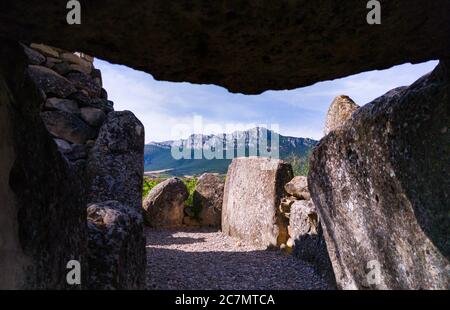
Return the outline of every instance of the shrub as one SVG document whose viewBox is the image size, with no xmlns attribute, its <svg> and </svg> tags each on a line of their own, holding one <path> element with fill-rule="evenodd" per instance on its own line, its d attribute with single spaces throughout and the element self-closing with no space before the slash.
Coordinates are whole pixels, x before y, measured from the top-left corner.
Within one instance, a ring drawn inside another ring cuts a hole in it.
<svg viewBox="0 0 450 310">
<path fill-rule="evenodd" d="M 187 206 L 193 207 L 193 193 L 194 193 L 197 182 L 197 178 L 195 177 L 191 178 L 184 178 L 182 179 L 186 186 L 188 190 L 189 194 L 189 196 L 185 204 Z M 195 211 L 194 212 L 195 214 Z"/>
<path fill-rule="evenodd" d="M 165 179 L 158 179 L 148 178 L 144 177 L 143 186 L 143 198 L 145 198 L 151 190 L 153 188 L 158 184 L 164 180 Z"/>
<path fill-rule="evenodd" d="M 311 155 L 311 151 L 310 153 L 309 151 L 305 157 L 301 157 L 293 155 L 288 156 L 285 161 L 291 164 L 293 169 L 294 176 L 307 176 L 309 171 L 309 163 Z"/>
</svg>

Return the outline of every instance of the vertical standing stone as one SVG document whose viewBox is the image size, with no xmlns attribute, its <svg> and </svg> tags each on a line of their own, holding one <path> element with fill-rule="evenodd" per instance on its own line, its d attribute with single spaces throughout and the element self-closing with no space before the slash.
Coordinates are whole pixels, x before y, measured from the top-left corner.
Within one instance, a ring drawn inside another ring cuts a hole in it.
<svg viewBox="0 0 450 310">
<path fill-rule="evenodd" d="M 311 194 L 321 219 L 328 250 L 339 287 L 345 289 L 374 288 L 381 289 L 448 289 L 450 284 L 448 257 L 450 253 L 449 235 L 450 225 L 449 211 L 450 165 L 450 136 L 449 125 L 450 87 L 449 62 L 443 62 L 430 74 L 424 76 L 410 86 L 395 89 L 361 108 L 337 131 L 331 133 L 323 139 L 313 153 L 308 181 Z"/>
<path fill-rule="evenodd" d="M 116 200 L 136 209 L 140 209 L 142 204 L 143 162 L 144 138 L 144 128 L 141 122 L 129 111 L 122 112 L 110 112 L 100 130 L 99 135 L 95 143 L 90 152 L 87 165 L 87 172 L 90 188 L 88 196 L 89 203 L 94 203 L 112 200 Z"/>
<path fill-rule="evenodd" d="M 359 107 L 350 97 L 343 95 L 336 97 L 333 101 L 329 108 L 327 113 L 325 126 L 324 131 L 324 135 L 326 135 L 339 127 L 348 119 L 352 116 L 353 112 L 355 112 Z"/>
<path fill-rule="evenodd" d="M 143 163 L 144 141 L 144 128 L 140 121 L 129 111 L 124 112 L 110 112 L 100 130 L 99 135 L 89 154 L 87 163 L 88 195 L 89 205 L 88 209 L 89 247 L 88 255 L 90 268 L 89 281 L 90 288 L 99 289 L 145 289 L 145 274 L 146 264 L 145 241 L 143 233 L 143 222 L 141 210 L 142 202 Z"/>
<path fill-rule="evenodd" d="M 225 186 L 222 213 L 222 228 L 223 232 L 231 236 L 237 237 L 256 245 L 265 247 L 281 245 L 288 240 L 288 233 L 287 231 L 288 221 L 281 213 L 278 209 L 280 203 L 281 197 L 285 195 L 284 187 L 293 177 L 292 167 L 282 161 L 273 159 L 252 157 L 250 158 L 240 158 L 234 159 L 228 170 Z"/>
<path fill-rule="evenodd" d="M 221 221 L 224 186 L 224 181 L 217 175 L 210 173 L 205 173 L 198 178 L 195 190 L 193 194 L 193 203 L 194 209 L 197 209 L 199 213 L 200 225 L 207 226 L 221 228 Z"/>
<path fill-rule="evenodd" d="M 26 66 L 23 48 L 16 43 L 1 40 L 0 59 L 0 220 L 0 289 L 76 289 L 83 288 L 86 282 L 87 263 L 86 254 L 86 221 L 84 184 L 78 168 L 68 164 L 59 151 L 44 126 L 39 115 L 39 108 L 44 102 L 31 79 L 24 74 Z M 71 260 L 78 260 L 81 265 L 81 285 L 69 285 L 66 280 L 67 264 Z"/>
</svg>

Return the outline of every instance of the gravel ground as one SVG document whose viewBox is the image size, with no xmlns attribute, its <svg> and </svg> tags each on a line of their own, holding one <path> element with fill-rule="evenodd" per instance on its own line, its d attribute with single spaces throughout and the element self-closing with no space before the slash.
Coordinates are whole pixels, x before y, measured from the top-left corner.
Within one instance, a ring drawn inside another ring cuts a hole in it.
<svg viewBox="0 0 450 310">
<path fill-rule="evenodd" d="M 169 230 L 152 229 L 146 228 L 147 248 L 147 281 L 149 289 L 228 289 L 232 290 L 245 289 L 267 289 L 282 290 L 305 289 L 328 289 L 326 282 L 308 264 L 280 251 L 269 251 L 246 244 L 216 231 L 202 228 Z"/>
</svg>

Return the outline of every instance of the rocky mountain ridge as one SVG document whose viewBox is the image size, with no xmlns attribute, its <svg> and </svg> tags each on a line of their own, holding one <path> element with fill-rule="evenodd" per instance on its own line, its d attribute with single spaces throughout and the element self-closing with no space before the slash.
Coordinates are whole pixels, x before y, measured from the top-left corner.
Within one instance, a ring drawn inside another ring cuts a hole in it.
<svg viewBox="0 0 450 310">
<path fill-rule="evenodd" d="M 308 138 L 303 138 L 284 136 L 266 128 L 258 127 L 243 131 L 238 131 L 228 134 L 212 134 L 208 135 L 196 134 L 192 134 L 186 139 L 163 141 L 165 142 L 151 142 L 145 146 L 145 170 L 150 171 L 172 169 L 171 174 L 177 175 L 186 174 L 199 174 L 205 172 L 226 173 L 232 159 L 225 155 L 231 146 L 233 149 L 233 158 L 238 157 L 246 157 L 252 155 L 257 155 L 261 157 L 268 157 L 264 149 L 265 142 L 260 143 L 263 136 L 267 137 L 267 149 L 270 150 L 271 142 L 278 138 L 279 157 L 284 160 L 291 158 L 305 160 L 310 152 L 319 141 Z M 215 150 L 221 148 L 224 150 L 224 159 L 216 158 L 208 160 L 203 155 L 201 159 L 183 158 L 178 160 L 174 158 L 171 153 L 171 148 L 180 145 L 189 147 L 194 153 L 203 150 Z"/>
</svg>

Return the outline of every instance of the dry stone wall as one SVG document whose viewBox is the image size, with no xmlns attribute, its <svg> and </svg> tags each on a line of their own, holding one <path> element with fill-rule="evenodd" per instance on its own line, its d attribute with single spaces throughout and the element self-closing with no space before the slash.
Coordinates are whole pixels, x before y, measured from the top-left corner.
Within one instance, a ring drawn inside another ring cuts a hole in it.
<svg viewBox="0 0 450 310">
<path fill-rule="evenodd" d="M 50 289 L 73 288 L 121 289 L 145 287 L 145 241 L 143 235 L 143 219 L 140 211 L 142 194 L 144 127 L 131 112 L 114 112 L 112 102 L 107 99 L 107 92 L 102 87 L 101 72 L 93 66 L 93 57 L 80 53 L 73 53 L 41 44 L 20 44 L 3 40 L 0 73 L 0 88 L 2 120 L 1 182 L 2 188 L 0 194 L 6 204 L 1 217 L 2 230 L 0 237 L 0 271 L 6 275 L 0 279 L 0 288 L 29 288 Z M 67 263 L 72 260 L 79 261 L 81 268 L 81 283 L 69 284 L 66 279 Z"/>
<path fill-rule="evenodd" d="M 90 149 L 94 144 L 100 129 L 109 113 L 113 111 L 113 103 L 107 99 L 107 92 L 102 87 L 102 81 L 101 72 L 93 66 L 93 57 L 80 53 L 73 53 L 45 45 L 32 43 L 28 45 L 22 44 L 24 51 L 28 58 L 28 73 L 41 92 L 44 102 L 41 106 L 41 116 L 48 130 L 53 137 L 58 148 L 70 162 L 86 159 Z"/>
</svg>

